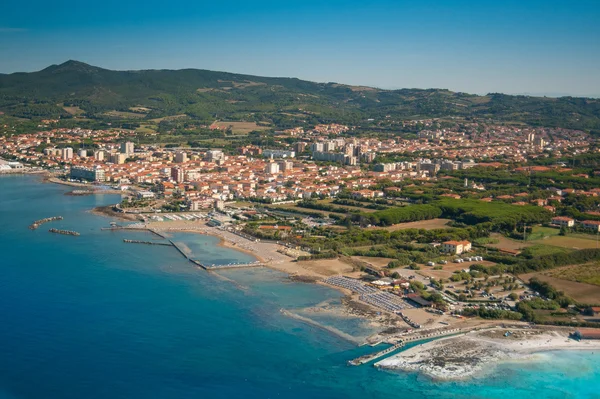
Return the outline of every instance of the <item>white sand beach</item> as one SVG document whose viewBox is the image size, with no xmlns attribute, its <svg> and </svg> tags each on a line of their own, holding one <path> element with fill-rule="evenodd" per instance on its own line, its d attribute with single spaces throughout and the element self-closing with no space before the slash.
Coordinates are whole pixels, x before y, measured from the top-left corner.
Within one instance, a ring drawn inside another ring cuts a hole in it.
<svg viewBox="0 0 600 399">
<path fill-rule="evenodd" d="M 434 379 L 449 380 L 457 380 L 469 378 L 485 373 L 501 362 L 535 360 L 535 353 L 556 350 L 600 350 L 600 340 L 577 341 L 569 338 L 569 330 L 525 329 L 515 329 L 498 328 L 474 332 L 458 336 L 444 338 L 413 347 L 376 363 L 375 366 L 384 369 L 399 370 L 413 372 L 420 372 Z"/>
</svg>

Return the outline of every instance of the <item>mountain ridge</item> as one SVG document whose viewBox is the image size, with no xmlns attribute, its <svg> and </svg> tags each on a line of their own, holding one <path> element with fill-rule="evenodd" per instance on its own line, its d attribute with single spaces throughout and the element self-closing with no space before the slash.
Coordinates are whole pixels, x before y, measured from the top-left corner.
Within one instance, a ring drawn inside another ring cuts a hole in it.
<svg viewBox="0 0 600 399">
<path fill-rule="evenodd" d="M 365 86 L 356 86 L 333 82 L 321 83 L 286 77 L 265 77 L 236 73 L 187 68 L 178 70 L 159 69 L 116 71 L 90 65 L 81 61 L 69 60 L 61 64 L 51 65 L 39 71 L 0 74 L 0 111 L 7 115 L 26 118 L 73 118 L 64 107 L 78 107 L 87 118 L 106 119 L 109 111 L 129 112 L 132 107 L 143 107 L 151 110 L 142 118 L 155 118 L 184 114 L 193 119 L 209 121 L 217 115 L 233 120 L 246 120 L 250 118 L 272 122 L 276 126 L 285 127 L 309 119 L 316 122 L 336 121 L 355 124 L 368 119 L 418 119 L 448 117 L 469 117 L 497 119 L 501 121 L 516 121 L 538 126 L 554 126 L 589 130 L 600 129 L 600 99 L 569 97 L 554 98 L 510 95 L 499 93 L 492 93 L 482 96 L 443 89 L 402 89 L 390 90 Z"/>
</svg>

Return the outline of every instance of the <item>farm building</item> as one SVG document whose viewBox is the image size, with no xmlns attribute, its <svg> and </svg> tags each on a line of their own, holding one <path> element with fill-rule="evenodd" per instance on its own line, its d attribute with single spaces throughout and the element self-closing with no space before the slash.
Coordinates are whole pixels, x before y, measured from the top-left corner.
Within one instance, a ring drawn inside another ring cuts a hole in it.
<svg viewBox="0 0 600 399">
<path fill-rule="evenodd" d="M 441 251 L 444 252 L 453 254 L 457 255 L 471 250 L 471 242 L 467 241 L 447 241 L 442 243 Z"/>
<path fill-rule="evenodd" d="M 562 227 L 573 227 L 575 223 L 575 220 L 571 218 L 562 216 L 552 218 L 551 224 Z"/>
<path fill-rule="evenodd" d="M 600 221 L 587 220 L 581 222 L 582 227 L 586 229 L 591 230 L 595 232 L 600 232 Z"/>
</svg>

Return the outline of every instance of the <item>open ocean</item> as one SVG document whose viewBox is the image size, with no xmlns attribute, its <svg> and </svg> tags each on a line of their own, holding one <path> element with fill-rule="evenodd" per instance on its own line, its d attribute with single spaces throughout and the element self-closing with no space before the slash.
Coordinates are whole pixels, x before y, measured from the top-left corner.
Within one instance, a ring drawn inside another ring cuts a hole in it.
<svg viewBox="0 0 600 399">
<path fill-rule="evenodd" d="M 288 282 L 283 274 L 265 269 L 224 270 L 219 277 L 196 268 L 172 248 L 122 243 L 123 238 L 154 240 L 150 233 L 100 231 L 112 220 L 86 212 L 93 207 L 118 202 L 118 196 L 64 196 L 70 187 L 41 183 L 38 176 L 0 176 L 0 399 L 57 398 L 149 398 L 345 398 L 600 398 L 600 353 L 558 352 L 541 354 L 535 362 L 505 364 L 490 370 L 489 375 L 466 382 L 435 382 L 415 374 L 391 373 L 368 367 L 346 367 L 346 361 L 374 349 L 360 347 L 327 330 L 282 315 L 281 307 L 303 315 L 302 310 L 331 298 L 339 303 L 340 293 L 321 286 Z M 216 238 L 193 234 L 175 234 L 175 240 L 185 243 L 199 260 L 212 264 L 250 261 L 251 256 L 218 246 Z M 367 328 L 361 320 L 320 316 L 318 323 L 349 333 L 365 333 Z M 51 222 L 32 232 L 28 227 L 33 220 L 56 215 L 65 216 L 63 221 Z M 77 230 L 81 237 L 49 234 L 49 227 Z"/>
</svg>

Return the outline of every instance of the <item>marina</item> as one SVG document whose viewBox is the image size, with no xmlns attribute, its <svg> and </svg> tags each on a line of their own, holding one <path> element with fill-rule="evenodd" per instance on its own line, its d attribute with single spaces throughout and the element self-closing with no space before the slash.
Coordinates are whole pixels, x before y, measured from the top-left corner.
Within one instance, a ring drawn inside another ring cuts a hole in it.
<svg viewBox="0 0 600 399">
<path fill-rule="evenodd" d="M 389 355 L 405 346 L 409 342 L 425 340 L 459 334 L 465 332 L 465 330 L 459 329 L 442 329 L 444 330 L 422 331 L 418 334 L 415 334 L 404 337 L 393 345 L 381 351 L 371 354 L 364 355 L 349 361 L 348 364 L 353 366 L 357 366 L 365 364 Z"/>
<path fill-rule="evenodd" d="M 378 359 L 382 357 L 390 354 L 400 349 L 406 344 L 402 341 L 389 347 L 381 351 L 371 354 L 365 355 L 349 361 L 348 364 L 353 366 L 357 366 L 365 364 Z"/>
</svg>

